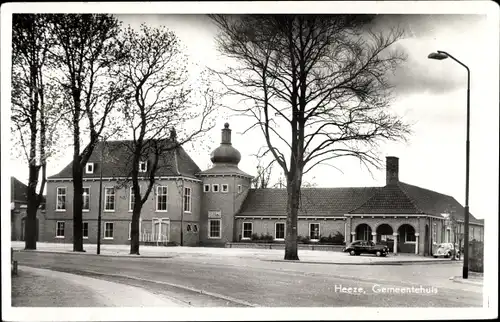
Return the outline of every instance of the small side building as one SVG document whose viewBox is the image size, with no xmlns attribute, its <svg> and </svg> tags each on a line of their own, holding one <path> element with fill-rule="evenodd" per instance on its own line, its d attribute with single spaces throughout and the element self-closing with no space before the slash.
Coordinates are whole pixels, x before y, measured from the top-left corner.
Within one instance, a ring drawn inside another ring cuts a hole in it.
<svg viewBox="0 0 500 322">
<path fill-rule="evenodd" d="M 28 203 L 27 198 L 27 185 L 23 183 L 14 177 L 11 177 L 11 241 L 25 241 L 25 225 L 27 213 L 27 207 Z M 44 197 L 37 213 L 36 236 L 37 234 L 37 242 L 44 235 L 45 217 L 45 197 Z"/>
</svg>

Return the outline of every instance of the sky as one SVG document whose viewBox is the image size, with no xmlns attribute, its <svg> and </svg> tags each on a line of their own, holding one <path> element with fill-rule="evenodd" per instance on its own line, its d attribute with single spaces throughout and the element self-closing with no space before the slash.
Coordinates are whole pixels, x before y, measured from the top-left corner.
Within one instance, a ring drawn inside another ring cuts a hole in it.
<svg viewBox="0 0 500 322">
<path fill-rule="evenodd" d="M 402 14 L 386 15 L 382 14 L 376 17 L 376 24 L 382 28 L 400 24 L 407 32 L 406 37 L 394 45 L 407 52 L 408 60 L 390 77 L 394 86 L 395 100 L 390 108 L 412 126 L 412 134 L 406 143 L 386 143 L 380 147 L 380 158 L 385 161 L 385 156 L 395 156 L 399 158 L 401 181 L 450 195 L 464 205 L 465 188 L 466 70 L 450 59 L 439 61 L 426 58 L 431 51 L 446 50 L 471 68 L 471 142 L 470 175 L 470 210 L 477 218 L 486 218 L 497 215 L 498 181 L 498 75 L 491 70 L 498 71 L 498 58 L 495 62 L 496 50 L 493 45 L 498 37 L 488 26 L 492 17 L 479 14 Z M 175 32 L 180 39 L 190 59 L 202 69 L 206 66 L 217 69 L 223 68 L 228 59 L 219 55 L 214 40 L 218 30 L 205 15 L 139 14 L 117 14 L 117 18 L 127 25 L 137 28 L 142 22 L 154 27 L 163 25 Z M 257 160 L 253 155 L 265 144 L 263 135 L 257 130 L 243 135 L 244 130 L 252 124 L 250 119 L 232 115 L 230 111 L 222 110 L 216 120 L 216 125 L 199 144 L 185 146 L 189 153 L 202 170 L 210 166 L 210 152 L 217 147 L 220 141 L 220 132 L 225 122 L 231 123 L 233 145 L 243 154 L 239 168 L 255 176 Z M 304 181 L 321 187 L 385 186 L 385 170 L 371 168 L 371 173 L 354 158 L 342 158 L 331 163 L 338 169 L 327 166 L 319 166 L 306 175 Z M 48 176 L 55 174 L 71 161 L 71 147 L 49 163 Z M 22 181 L 27 182 L 27 167 L 16 166 L 12 174 Z M 274 181 L 280 174 L 280 168 L 274 167 Z M 225 100 L 225 104 L 237 104 L 236 100 L 230 101 Z"/>
</svg>

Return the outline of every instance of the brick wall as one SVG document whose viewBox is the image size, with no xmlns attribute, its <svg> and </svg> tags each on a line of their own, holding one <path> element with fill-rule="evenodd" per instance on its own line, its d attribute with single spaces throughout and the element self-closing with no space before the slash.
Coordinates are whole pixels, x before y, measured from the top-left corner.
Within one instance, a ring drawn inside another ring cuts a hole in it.
<svg viewBox="0 0 500 322">
<path fill-rule="evenodd" d="M 184 187 L 191 187 L 191 212 L 183 212 L 183 185 L 181 180 L 162 180 L 157 181 L 146 202 L 143 206 L 141 214 L 141 234 L 145 232 L 152 233 L 152 227 L 153 219 L 158 218 L 165 220 L 170 220 L 170 240 L 180 244 L 180 228 L 181 216 L 184 223 L 184 240 L 186 245 L 197 245 L 199 233 L 190 233 L 186 231 L 189 223 L 192 228 L 195 223 L 199 226 L 199 217 L 201 205 L 201 183 L 185 180 Z M 73 211 L 72 207 L 73 189 L 71 181 L 47 182 L 47 219 L 45 225 L 45 230 L 42 240 L 50 242 L 72 242 L 73 233 L 72 229 Z M 130 209 L 130 187 L 120 187 L 115 190 L 115 211 L 108 211 L 104 210 L 105 196 L 105 187 L 111 187 L 116 186 L 116 181 L 105 180 L 103 184 L 102 209 L 102 236 L 104 236 L 104 222 L 113 222 L 114 237 L 112 241 L 102 239 L 103 243 L 125 244 L 129 243 L 129 224 L 133 215 Z M 83 222 L 89 222 L 89 238 L 84 242 L 93 243 L 97 242 L 97 228 L 99 189 L 99 181 L 84 181 L 84 187 L 90 187 L 90 211 L 83 211 Z M 156 186 L 168 186 L 167 211 L 156 211 L 157 191 Z M 66 211 L 56 211 L 56 187 L 66 187 Z M 65 221 L 65 238 L 59 238 L 55 237 L 57 221 Z M 147 183 L 143 182 L 140 187 L 145 189 Z"/>
<path fill-rule="evenodd" d="M 203 185 L 210 185 L 210 192 L 202 192 L 202 199 L 200 217 L 200 242 L 204 245 L 215 245 L 222 246 L 227 242 L 233 241 L 237 239 L 238 234 L 234 226 L 235 222 L 234 215 L 239 209 L 247 194 L 250 187 L 250 179 L 233 176 L 210 176 L 203 178 Z M 208 211 L 220 211 L 221 215 L 221 238 L 209 238 L 209 222 Z M 213 192 L 213 185 L 218 183 L 219 187 L 219 192 Z M 228 192 L 222 192 L 222 185 L 227 183 L 228 187 Z M 242 191 L 238 193 L 238 185 L 241 185 Z"/>
</svg>

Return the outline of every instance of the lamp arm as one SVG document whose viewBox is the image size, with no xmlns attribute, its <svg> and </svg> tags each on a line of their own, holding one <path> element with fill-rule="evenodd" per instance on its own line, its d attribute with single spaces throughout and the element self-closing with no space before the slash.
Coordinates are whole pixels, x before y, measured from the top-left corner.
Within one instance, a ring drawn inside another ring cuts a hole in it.
<svg viewBox="0 0 500 322">
<path fill-rule="evenodd" d="M 444 51 L 438 51 L 440 50 L 436 51 L 441 54 L 445 54 L 446 55 L 461 65 L 467 70 L 468 74 L 470 74 L 470 70 L 469 70 L 468 66 L 467 66 L 463 63 L 450 54 Z"/>
</svg>

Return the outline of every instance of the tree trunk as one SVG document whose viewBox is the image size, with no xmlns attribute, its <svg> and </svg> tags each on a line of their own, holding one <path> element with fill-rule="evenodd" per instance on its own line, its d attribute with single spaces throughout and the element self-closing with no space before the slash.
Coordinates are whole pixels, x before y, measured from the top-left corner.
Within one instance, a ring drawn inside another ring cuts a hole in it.
<svg viewBox="0 0 500 322">
<path fill-rule="evenodd" d="M 30 164 L 29 167 L 29 180 L 26 193 L 27 193 L 27 214 L 25 222 L 25 230 L 24 234 L 25 240 L 25 249 L 34 250 L 36 249 L 37 234 L 36 233 L 37 230 L 36 223 L 37 212 L 40 202 L 36 192 L 37 181 L 39 172 L 37 166 Z"/>
<path fill-rule="evenodd" d="M 293 180 L 288 180 L 287 187 L 288 196 L 287 201 L 287 214 L 286 229 L 285 252 L 284 260 L 299 260 L 298 254 L 297 235 L 297 228 L 298 214 L 300 198 L 300 187 L 301 181 L 297 177 L 299 176 L 295 172 Z"/>
<path fill-rule="evenodd" d="M 73 188 L 74 193 L 73 198 L 73 251 L 78 252 L 84 252 L 83 245 L 83 219 L 82 215 L 83 197 L 83 175 L 82 170 L 80 166 L 80 156 L 75 156 L 73 160 Z"/>
<path fill-rule="evenodd" d="M 139 255 L 140 255 L 139 251 L 140 243 L 139 218 L 140 219 L 141 208 L 140 202 L 135 202 L 133 211 L 131 227 L 131 235 L 130 254 Z"/>
</svg>

